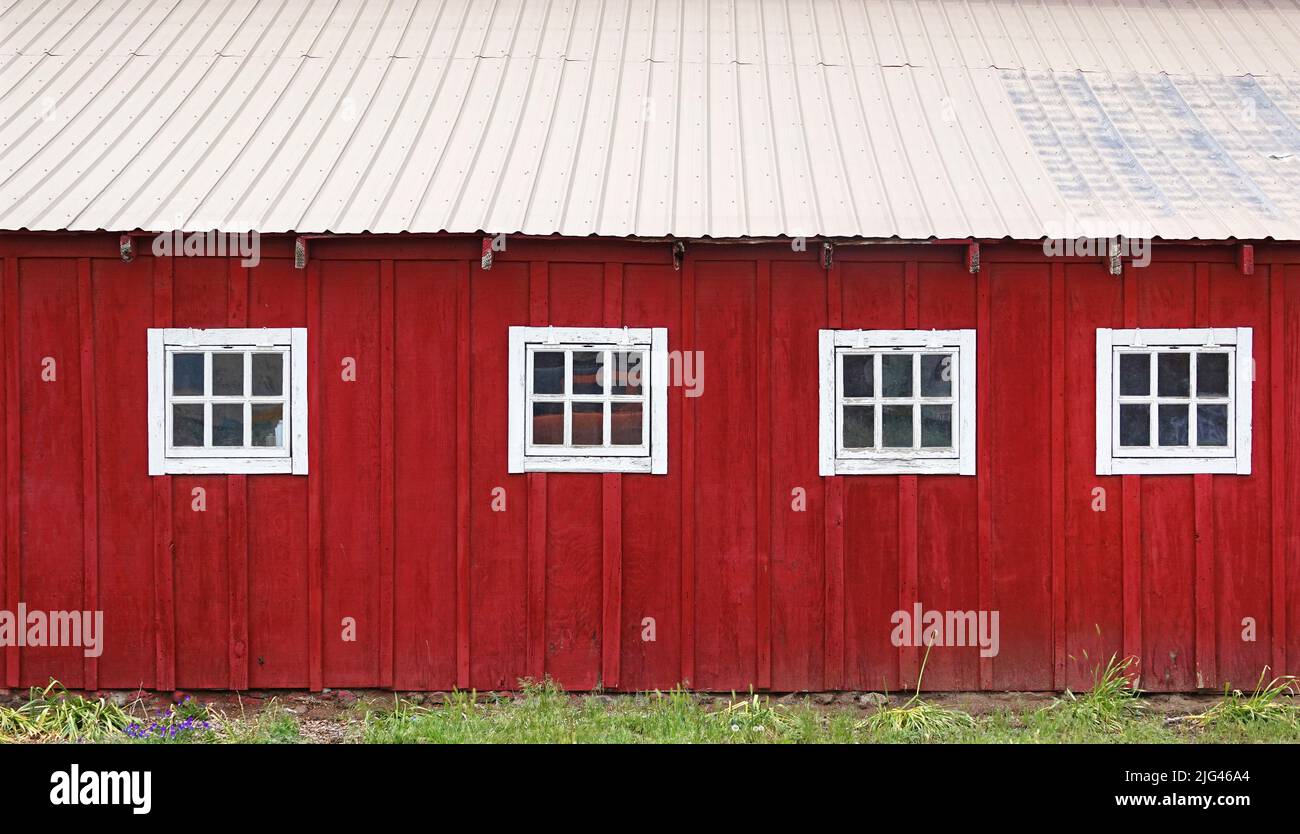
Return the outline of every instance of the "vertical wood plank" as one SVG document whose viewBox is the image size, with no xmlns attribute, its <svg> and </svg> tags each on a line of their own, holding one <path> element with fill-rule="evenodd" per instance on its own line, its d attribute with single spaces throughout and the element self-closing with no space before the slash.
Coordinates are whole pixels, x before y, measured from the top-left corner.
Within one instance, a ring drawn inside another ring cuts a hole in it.
<svg viewBox="0 0 1300 834">
<path fill-rule="evenodd" d="M 919 545 L 918 512 L 919 492 L 917 475 L 902 475 L 898 477 L 899 610 L 910 611 L 919 600 Z M 904 269 L 904 301 L 903 312 L 905 329 L 919 327 L 919 268 L 916 260 L 907 260 Z M 919 677 L 921 648 L 908 642 L 899 647 L 899 678 L 905 687 L 914 688 Z"/>
<path fill-rule="evenodd" d="M 1287 651 L 1287 607 L 1286 496 L 1287 448 L 1285 392 L 1283 385 L 1286 371 L 1284 266 L 1271 264 L 1266 267 L 1270 294 L 1270 397 L 1269 416 L 1271 439 L 1269 451 L 1271 461 L 1270 472 L 1272 591 L 1272 669 L 1274 676 L 1286 672 Z"/>
<path fill-rule="evenodd" d="M 228 606 L 230 687 L 236 690 L 248 689 L 248 568 L 249 550 L 248 527 L 248 492 L 247 475 L 234 474 L 226 476 L 227 496 L 227 551 L 229 570 Z"/>
<path fill-rule="evenodd" d="M 617 689 L 620 685 L 622 598 L 622 474 L 605 472 L 602 476 L 602 572 L 603 582 L 602 605 L 602 686 Z M 623 321 L 623 264 L 607 262 L 604 268 L 604 324 L 608 327 L 619 327 Z"/>
<path fill-rule="evenodd" d="M 845 542 L 844 517 L 844 478 L 832 475 L 822 479 L 825 485 L 824 506 L 823 546 L 825 557 L 825 601 L 824 676 L 823 689 L 841 688 L 844 680 L 845 643 L 845 609 L 844 598 L 845 576 L 844 554 Z M 835 260 L 827 273 L 827 325 L 830 330 L 842 327 L 842 269 L 839 260 Z"/>
<path fill-rule="evenodd" d="M 546 625 L 547 490 L 547 473 L 532 472 L 526 475 L 527 489 L 527 632 L 526 663 L 529 676 L 538 681 L 545 677 L 546 639 Z M 530 264 L 529 285 L 529 315 L 531 326 L 546 326 L 549 322 L 549 262 L 533 260 Z"/>
<path fill-rule="evenodd" d="M 323 651 L 324 629 L 323 578 L 323 486 L 324 470 L 322 454 L 323 446 L 323 382 L 320 358 L 322 339 L 322 276 L 320 260 L 309 260 L 307 265 L 306 294 L 306 314 L 308 325 L 308 379 L 310 464 L 308 478 L 308 612 L 310 627 L 308 643 L 310 689 L 317 691 L 323 690 Z"/>
<path fill-rule="evenodd" d="M 695 499 L 695 454 L 696 398 L 682 397 L 682 461 L 681 520 L 682 524 L 681 619 L 681 683 L 688 687 L 695 678 L 695 530 L 696 522 Z M 682 323 L 681 348 L 684 356 L 694 349 L 695 337 L 695 257 L 689 250 L 681 261 L 681 307 Z"/>
<path fill-rule="evenodd" d="M 756 310 L 757 318 L 754 353 L 756 360 L 756 511 L 756 662 L 759 689 L 770 689 L 772 684 L 772 598 L 771 575 L 772 541 L 772 473 L 771 424 L 772 397 L 770 381 L 773 350 L 772 339 L 772 312 L 771 261 L 766 259 L 758 261 Z"/>
<path fill-rule="evenodd" d="M 81 414 L 83 477 L 83 610 L 99 610 L 98 575 L 98 512 L 97 462 L 94 381 L 94 307 L 93 303 L 90 258 L 78 258 L 78 288 L 81 378 Z M 98 689 L 98 665 L 96 657 L 85 657 L 83 662 L 84 676 L 83 687 L 88 690 Z"/>
<path fill-rule="evenodd" d="M 456 602 L 457 654 L 456 677 L 458 689 L 468 689 L 470 680 L 470 616 L 469 605 L 470 583 L 470 450 L 469 422 L 470 402 L 470 288 L 469 283 L 470 265 L 467 260 L 458 263 L 457 288 L 457 378 L 456 382 L 457 482 L 456 571 L 457 583 Z"/>
<path fill-rule="evenodd" d="M 1066 665 L 1067 653 L 1065 581 L 1066 573 L 1066 466 L 1065 453 L 1067 442 L 1065 421 L 1066 397 L 1066 280 L 1065 265 L 1058 260 L 1053 262 L 1051 272 L 1051 326 L 1052 386 L 1051 395 L 1052 451 L 1051 470 L 1052 566 L 1053 688 L 1059 691 L 1066 687 Z"/>
<path fill-rule="evenodd" d="M 160 690 L 173 690 L 175 679 L 175 626 L 173 570 L 174 561 L 172 476 L 164 475 L 153 477 L 154 508 L 155 602 L 154 620 L 156 655 L 155 687 Z M 173 261 L 171 257 L 156 257 L 153 262 L 153 318 L 155 327 L 169 327 L 172 321 L 173 299 Z"/>
<path fill-rule="evenodd" d="M 1123 650 L 1125 657 L 1134 659 L 1134 666 L 1129 668 L 1131 673 L 1140 677 L 1140 658 L 1142 651 L 1141 603 L 1142 598 L 1141 583 L 1142 574 L 1141 555 L 1141 475 L 1123 475 L 1121 480 L 1123 512 L 1121 543 L 1122 556 Z M 1132 268 L 1123 269 L 1122 280 L 1125 327 L 1130 329 L 1138 327 L 1138 289 Z"/>
<path fill-rule="evenodd" d="M 900 475 L 898 479 L 898 512 L 897 516 L 899 557 L 899 610 L 910 612 L 918 602 L 923 602 L 919 597 L 918 475 Z M 906 641 L 898 650 L 899 679 L 903 688 L 912 689 L 916 687 L 920 668 L 920 654 L 924 649 Z"/>
<path fill-rule="evenodd" d="M 229 585 L 228 602 L 230 685 L 232 689 L 242 690 L 248 687 L 248 592 L 249 554 L 248 487 L 246 475 L 230 475 L 226 477 L 227 494 L 227 550 Z M 248 270 L 240 264 L 239 258 L 231 257 L 229 261 L 227 301 L 229 326 L 237 328 L 247 326 L 249 281 Z"/>
<path fill-rule="evenodd" d="M 19 322 L 17 311 L 18 260 L 14 257 L 5 257 L 0 279 L 0 319 L 3 323 L 3 345 L 7 359 L 3 368 L 5 443 L 4 500 L 0 515 L 4 531 L 4 550 L 0 557 L 0 592 L 5 598 L 6 610 L 16 611 L 19 594 L 16 581 L 18 576 L 19 503 L 18 378 L 18 352 Z M 12 645 L 3 647 L 5 685 L 10 688 L 18 686 L 18 648 Z"/>
<path fill-rule="evenodd" d="M 1195 676 L 1197 688 L 1217 688 L 1217 650 L 1215 588 L 1213 490 L 1213 475 L 1196 473 L 1193 477 L 1193 510 L 1195 553 L 1194 603 L 1196 623 L 1195 630 Z M 1207 327 L 1212 325 L 1210 301 L 1210 264 L 1203 262 L 1196 264 L 1194 317 L 1196 326 Z"/>
<path fill-rule="evenodd" d="M 978 594 L 980 611 L 989 612 L 993 607 L 992 500 L 991 467 L 992 461 L 990 442 L 992 435 L 990 398 L 992 382 L 991 372 L 992 364 L 990 268 L 986 266 L 977 273 L 977 471 L 977 510 Z M 993 658 L 980 654 L 979 665 L 980 688 L 986 690 L 993 689 Z"/>
<path fill-rule="evenodd" d="M 380 639 L 379 680 L 382 686 L 392 686 L 395 676 L 394 644 L 396 623 L 395 618 L 396 533 L 395 484 L 396 457 L 395 442 L 395 297 L 394 264 L 392 259 L 383 259 L 380 264 L 380 481 L 379 521 L 380 541 L 379 577 L 380 583 L 379 630 Z"/>
</svg>

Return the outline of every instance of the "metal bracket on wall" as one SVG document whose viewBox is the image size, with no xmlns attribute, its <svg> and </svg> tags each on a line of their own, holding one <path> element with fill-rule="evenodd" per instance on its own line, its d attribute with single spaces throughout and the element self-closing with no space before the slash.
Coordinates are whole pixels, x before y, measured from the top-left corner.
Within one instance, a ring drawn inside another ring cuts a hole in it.
<svg viewBox="0 0 1300 834">
<path fill-rule="evenodd" d="M 482 240 L 481 255 L 480 265 L 482 270 L 487 271 L 492 269 L 494 257 L 493 244 L 493 237 L 490 235 L 485 235 Z"/>
<path fill-rule="evenodd" d="M 673 244 L 672 248 L 674 271 L 680 271 L 685 253 L 685 242 L 678 241 Z"/>
<path fill-rule="evenodd" d="M 132 262 L 134 258 L 132 237 L 128 234 L 120 235 L 119 246 L 119 256 L 123 262 Z"/>
<path fill-rule="evenodd" d="M 1237 247 L 1236 260 L 1239 271 L 1244 275 L 1254 275 L 1255 267 L 1254 249 L 1252 244 L 1241 244 Z"/>
<path fill-rule="evenodd" d="M 1120 276 L 1122 273 L 1122 266 L 1121 251 L 1118 239 L 1109 242 L 1109 274 L 1113 276 Z"/>
<path fill-rule="evenodd" d="M 296 269 L 304 269 L 307 261 L 307 242 L 305 237 L 300 236 L 295 238 L 294 251 L 294 265 Z"/>
<path fill-rule="evenodd" d="M 970 273 L 973 274 L 979 273 L 980 269 L 980 243 L 971 241 L 967 247 L 967 266 Z"/>
<path fill-rule="evenodd" d="M 822 246 L 822 265 L 825 270 L 829 270 L 832 268 L 834 255 L 834 245 L 829 242 L 824 242 Z"/>
</svg>

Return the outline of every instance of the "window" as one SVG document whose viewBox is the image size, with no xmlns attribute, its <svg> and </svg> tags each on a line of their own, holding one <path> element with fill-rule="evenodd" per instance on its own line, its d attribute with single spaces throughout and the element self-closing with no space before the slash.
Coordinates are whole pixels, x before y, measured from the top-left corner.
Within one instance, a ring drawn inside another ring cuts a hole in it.
<svg viewBox="0 0 1300 834">
<path fill-rule="evenodd" d="M 1251 395 L 1253 376 L 1250 328 L 1207 328 L 1203 329 L 1097 330 L 1097 474 L 1251 473 Z"/>
<path fill-rule="evenodd" d="M 975 331 L 873 330 L 868 331 L 822 330 L 820 334 L 820 474 L 975 474 Z"/>
<path fill-rule="evenodd" d="M 202 474 L 282 473 L 307 474 L 306 329 L 149 329 L 148 334 L 149 387 L 149 474 Z"/>
<path fill-rule="evenodd" d="M 662 474 L 667 472 L 667 331 L 663 328 L 602 328 L 510 327 L 509 472 L 642 472 Z"/>
</svg>

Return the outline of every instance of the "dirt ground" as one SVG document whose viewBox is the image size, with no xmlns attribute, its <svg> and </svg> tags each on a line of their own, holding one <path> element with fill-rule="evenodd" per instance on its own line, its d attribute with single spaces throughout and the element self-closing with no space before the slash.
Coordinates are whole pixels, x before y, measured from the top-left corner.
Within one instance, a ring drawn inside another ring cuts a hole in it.
<svg viewBox="0 0 1300 834">
<path fill-rule="evenodd" d="M 363 689 L 327 689 L 317 693 L 296 690 L 212 691 L 180 691 L 173 693 L 126 690 L 109 690 L 82 693 L 93 698 L 101 697 L 124 707 L 139 700 L 151 712 L 165 710 L 169 703 L 190 696 L 229 715 L 257 714 L 269 705 L 277 705 L 295 714 L 304 726 L 320 722 L 336 725 L 345 720 L 362 702 L 379 709 L 392 706 L 395 696 L 418 704 L 437 705 L 444 701 L 446 692 L 398 692 Z M 1042 708 L 1059 696 L 1050 692 L 924 692 L 922 697 L 929 703 L 981 716 L 1001 710 L 1024 711 Z M 776 703 L 793 705 L 803 703 L 823 712 L 837 712 L 856 709 L 865 712 L 886 704 L 897 706 L 907 701 L 911 693 L 890 694 L 847 692 L 762 693 Z M 1154 693 L 1141 696 L 1152 713 L 1169 717 L 1201 712 L 1222 698 L 1221 693 Z M 28 698 L 27 690 L 0 689 L 0 706 L 18 706 Z M 696 698 L 704 705 L 725 704 L 734 697 L 729 693 L 697 693 Z M 629 694 L 600 694 L 574 693 L 570 697 L 577 700 L 592 696 L 611 703 L 636 696 Z M 479 692 L 481 700 L 502 700 L 520 697 L 519 692 Z"/>
</svg>

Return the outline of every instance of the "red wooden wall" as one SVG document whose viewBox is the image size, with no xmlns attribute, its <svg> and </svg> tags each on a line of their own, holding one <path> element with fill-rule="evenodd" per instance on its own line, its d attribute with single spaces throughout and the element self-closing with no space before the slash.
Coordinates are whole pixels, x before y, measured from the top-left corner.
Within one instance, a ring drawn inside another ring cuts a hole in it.
<svg viewBox="0 0 1300 834">
<path fill-rule="evenodd" d="M 263 263 L 252 270 L 218 258 L 118 258 L 116 235 L 0 235 L 4 443 L 0 451 L 0 588 L 6 609 L 103 609 L 106 650 L 95 660 L 75 648 L 3 648 L 7 687 L 59 679 L 72 688 L 513 687 L 521 677 L 551 676 L 570 689 L 690 686 L 711 690 L 896 689 L 914 684 L 921 653 L 890 645 L 890 614 L 902 608 L 1000 610 L 1001 654 L 982 660 L 976 648 L 933 649 L 925 674 L 925 688 L 1042 690 L 1086 686 L 1093 665 L 1115 653 L 1140 657 L 1143 687 L 1160 691 L 1252 685 L 1262 669 L 1300 670 L 1300 247 L 1257 246 L 1255 274 L 1241 275 L 1229 247 L 1159 247 L 1153 265 L 1112 277 L 1097 260 L 1046 260 L 1035 247 L 984 246 L 982 272 L 968 273 L 961 246 L 840 246 L 828 271 L 817 254 L 775 245 L 691 244 L 678 271 L 667 243 L 518 239 L 483 272 L 478 238 L 312 239 L 307 269 L 294 269 L 290 239 L 263 239 Z M 669 395 L 669 475 L 506 474 L 507 326 L 518 324 L 668 326 L 670 349 L 703 351 L 704 396 Z M 308 326 L 311 475 L 147 476 L 146 327 Z M 1256 364 L 1253 475 L 1097 477 L 1094 473 L 1094 328 L 1189 326 L 1253 326 Z M 817 476 L 816 331 L 820 328 L 978 328 L 978 476 Z M 40 380 L 43 357 L 57 360 L 56 381 Z M 341 641 L 343 617 L 356 618 L 357 640 Z M 341 380 L 343 357 L 356 359 L 356 382 Z M 1257 640 L 1242 641 L 1242 618 L 1258 622 Z M 505 488 L 506 511 L 492 510 L 494 488 Z M 1094 487 L 1105 489 L 1106 511 L 1093 511 Z M 794 488 L 806 490 L 806 511 L 792 509 Z M 206 511 L 192 510 L 195 488 L 206 490 Z M 655 619 L 655 641 L 642 640 L 645 617 Z"/>
</svg>

